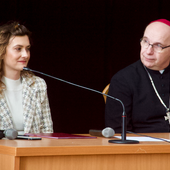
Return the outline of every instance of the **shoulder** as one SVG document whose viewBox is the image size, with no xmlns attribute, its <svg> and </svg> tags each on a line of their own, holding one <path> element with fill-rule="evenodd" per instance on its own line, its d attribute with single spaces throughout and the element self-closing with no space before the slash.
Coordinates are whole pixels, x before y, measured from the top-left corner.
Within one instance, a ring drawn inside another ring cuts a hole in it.
<svg viewBox="0 0 170 170">
<path fill-rule="evenodd" d="M 138 61 L 132 64 L 117 72 L 112 78 L 110 83 L 111 87 L 109 88 L 115 88 L 125 90 L 125 89 L 134 91 L 133 90 L 134 87 L 135 89 L 137 85 L 138 87 L 144 79 L 145 80 L 147 75 L 142 63 L 139 59 Z"/>
<path fill-rule="evenodd" d="M 46 85 L 46 84 L 45 80 L 39 77 L 34 75 L 33 77 L 35 81 L 35 84 L 39 85 L 37 84 L 41 85 L 43 84 Z"/>
<path fill-rule="evenodd" d="M 137 62 L 136 60 L 136 62 L 132 64 L 117 72 L 112 78 L 113 79 L 134 79 L 140 77 L 141 73 L 142 75 L 144 71 L 145 72 L 143 65 L 139 59 Z"/>
<path fill-rule="evenodd" d="M 31 76 L 32 77 L 22 76 L 23 83 L 26 84 L 32 88 L 41 89 L 42 90 L 46 90 L 47 88 L 47 86 L 45 80 L 37 76 L 33 75 Z"/>
</svg>

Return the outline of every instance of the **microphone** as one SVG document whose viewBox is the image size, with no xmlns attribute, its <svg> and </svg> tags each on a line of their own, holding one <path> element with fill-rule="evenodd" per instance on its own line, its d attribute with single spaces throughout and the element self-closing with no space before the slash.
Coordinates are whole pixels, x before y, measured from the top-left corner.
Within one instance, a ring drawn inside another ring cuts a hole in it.
<svg viewBox="0 0 170 170">
<path fill-rule="evenodd" d="M 4 138 L 2 137 L 6 137 L 6 138 L 11 140 L 15 139 L 18 135 L 18 132 L 16 130 L 12 129 L 8 129 L 6 130 L 0 130 L 0 139 Z"/>
<path fill-rule="evenodd" d="M 108 127 L 102 130 L 92 130 L 94 129 L 89 130 L 89 134 L 92 136 L 104 137 L 109 138 L 114 136 L 115 132 L 112 128 Z"/>
<path fill-rule="evenodd" d="M 67 81 L 53 76 L 43 73 L 39 71 L 33 70 L 27 67 L 24 67 L 23 70 L 28 71 L 30 71 L 38 73 L 46 76 L 60 81 L 74 86 L 85 89 L 91 91 L 104 95 L 121 103 L 123 109 L 122 118 L 122 135 L 121 133 L 122 139 L 120 140 L 109 140 L 109 143 L 113 143 L 126 144 L 134 144 L 139 143 L 139 141 L 131 140 L 126 140 L 126 117 L 125 108 L 123 102 L 119 99 L 109 95 L 93 89 L 83 86 Z"/>
</svg>

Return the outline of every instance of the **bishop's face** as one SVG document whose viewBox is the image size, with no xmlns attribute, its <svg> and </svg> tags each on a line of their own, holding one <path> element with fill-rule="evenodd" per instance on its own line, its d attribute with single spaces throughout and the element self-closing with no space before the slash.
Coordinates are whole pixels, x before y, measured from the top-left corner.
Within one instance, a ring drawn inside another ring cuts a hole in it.
<svg viewBox="0 0 170 170">
<path fill-rule="evenodd" d="M 153 46 L 151 45 L 150 44 L 148 48 L 146 48 L 141 45 L 141 49 L 140 56 L 142 63 L 148 68 L 154 70 L 162 70 L 166 68 L 169 65 L 170 61 L 170 47 L 164 49 L 160 52 L 157 52 L 155 51 Z M 148 25 L 145 30 L 143 37 L 147 43 L 157 45 L 163 47 L 170 45 L 170 27 L 167 25 L 163 23 L 159 22 L 155 22 Z"/>
</svg>

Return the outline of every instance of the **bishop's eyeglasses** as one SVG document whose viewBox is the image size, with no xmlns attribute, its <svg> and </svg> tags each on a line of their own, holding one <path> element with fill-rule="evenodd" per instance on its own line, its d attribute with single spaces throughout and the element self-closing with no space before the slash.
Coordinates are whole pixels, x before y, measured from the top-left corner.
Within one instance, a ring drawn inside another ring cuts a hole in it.
<svg viewBox="0 0 170 170">
<path fill-rule="evenodd" d="M 160 53 L 164 50 L 163 49 L 170 47 L 170 45 L 162 47 L 162 45 L 158 43 L 150 44 L 148 40 L 146 40 L 148 39 L 144 37 L 140 39 L 140 43 L 142 47 L 147 49 L 151 44 L 153 50 L 156 52 Z"/>
</svg>

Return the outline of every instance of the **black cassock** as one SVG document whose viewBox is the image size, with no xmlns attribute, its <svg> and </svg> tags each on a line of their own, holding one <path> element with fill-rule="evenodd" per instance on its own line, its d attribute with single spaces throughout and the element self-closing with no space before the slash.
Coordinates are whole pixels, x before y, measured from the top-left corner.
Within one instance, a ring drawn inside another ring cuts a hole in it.
<svg viewBox="0 0 170 170">
<path fill-rule="evenodd" d="M 170 132 L 169 120 L 165 120 L 166 113 L 166 109 L 160 101 L 155 92 L 148 75 L 141 61 L 140 60 L 121 70 L 112 77 L 111 83 L 109 88 L 109 92 L 108 94 L 119 99 L 124 103 L 125 107 L 125 111 L 127 115 L 127 130 L 140 133 L 155 132 Z M 114 129 L 116 133 L 121 133 L 122 129 L 121 130 L 122 124 L 122 113 L 123 111 L 121 103 L 107 97 L 105 112 L 105 123 L 106 127 L 110 127 Z M 170 66 L 168 66 L 162 74 L 158 71 L 147 69 L 150 74 L 152 78 L 156 88 L 165 105 L 169 108 L 170 80 Z"/>
</svg>

